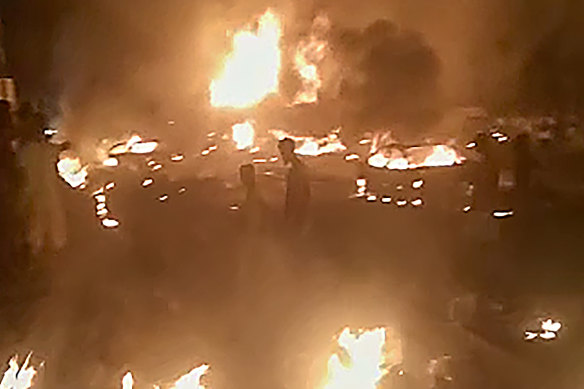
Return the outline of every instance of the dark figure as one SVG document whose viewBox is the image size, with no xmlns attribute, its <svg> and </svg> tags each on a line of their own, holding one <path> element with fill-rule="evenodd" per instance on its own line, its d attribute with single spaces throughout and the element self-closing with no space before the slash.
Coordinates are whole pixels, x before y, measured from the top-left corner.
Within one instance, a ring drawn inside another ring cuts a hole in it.
<svg viewBox="0 0 584 389">
<path fill-rule="evenodd" d="M 240 166 L 240 178 L 245 190 L 245 201 L 242 205 L 242 210 L 244 215 L 244 219 L 246 230 L 249 233 L 258 232 L 264 226 L 265 206 L 264 202 L 256 188 L 256 174 L 254 164 L 247 164 Z"/>
<path fill-rule="evenodd" d="M 309 201 L 310 203 L 310 185 L 306 167 L 294 153 L 295 147 L 295 141 L 289 138 L 285 138 L 279 141 L 278 148 L 285 164 L 290 164 L 290 168 L 287 175 L 287 186 L 285 206 L 285 216 L 288 223 L 298 229 L 302 228 L 307 216 Z"/>
</svg>

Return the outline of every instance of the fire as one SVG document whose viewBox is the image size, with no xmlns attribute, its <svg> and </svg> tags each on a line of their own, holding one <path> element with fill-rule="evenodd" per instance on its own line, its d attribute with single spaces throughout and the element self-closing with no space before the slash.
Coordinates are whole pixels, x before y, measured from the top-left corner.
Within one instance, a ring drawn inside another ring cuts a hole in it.
<svg viewBox="0 0 584 389">
<path fill-rule="evenodd" d="M 314 19 L 310 38 L 307 40 L 302 40 L 297 47 L 294 60 L 296 69 L 302 81 L 302 88 L 295 97 L 293 105 L 300 104 L 309 104 L 318 101 L 318 91 L 322 85 L 322 81 L 319 74 L 318 65 L 323 60 L 328 44 L 322 37 L 330 27 L 329 19 L 325 16 L 319 16 Z"/>
<path fill-rule="evenodd" d="M 32 366 L 28 366 L 30 358 L 30 353 L 25 360 L 22 366 L 18 366 L 18 357 L 14 356 L 8 363 L 9 367 L 4 373 L 0 385 L 0 389 L 27 389 L 32 386 L 32 382 L 36 374 L 36 370 Z"/>
<path fill-rule="evenodd" d="M 153 152 L 158 146 L 158 142 L 154 141 L 143 141 L 141 137 L 137 135 L 132 135 L 129 140 L 123 143 L 118 144 L 114 146 L 108 151 L 111 156 L 122 155 L 127 153 L 138 154 L 148 154 Z"/>
<path fill-rule="evenodd" d="M 133 377 L 131 372 L 127 372 L 124 376 L 122 380 L 122 389 L 132 389 L 133 387 L 134 382 Z"/>
<path fill-rule="evenodd" d="M 431 146 L 423 146 L 411 147 L 403 151 L 394 147 L 386 148 L 382 148 L 373 153 L 368 160 L 368 164 L 373 167 L 380 168 L 386 168 L 392 170 L 401 170 L 414 169 L 424 167 L 442 167 L 458 165 L 464 163 L 465 158 L 459 155 L 455 149 L 446 145 L 435 145 Z"/>
<path fill-rule="evenodd" d="M 87 167 L 82 165 L 80 158 L 72 155 L 70 152 L 64 152 L 59 155 L 59 160 L 57 163 L 57 169 L 60 177 L 65 181 L 73 188 L 80 188 L 84 184 L 86 180 L 88 175 L 87 171 Z"/>
<path fill-rule="evenodd" d="M 317 138 L 310 136 L 293 136 L 282 130 L 270 130 L 270 133 L 278 139 L 289 138 L 293 139 L 296 143 L 295 153 L 306 156 L 317 156 L 327 154 L 342 152 L 347 150 L 347 147 L 343 144 L 338 135 L 339 130 L 335 130 L 322 138 Z"/>
<path fill-rule="evenodd" d="M 253 125 L 250 121 L 244 121 L 246 122 L 234 124 L 232 127 L 232 138 L 236 145 L 237 149 L 241 150 L 252 147 L 254 143 L 255 131 Z"/>
<path fill-rule="evenodd" d="M 336 353 L 331 356 L 328 362 L 328 380 L 323 389 L 376 389 L 381 379 L 387 372 L 384 367 L 385 363 L 384 349 L 386 337 L 386 332 L 384 328 L 379 328 L 354 334 L 346 327 L 338 338 L 338 344 L 342 349 L 341 353 Z"/>
<path fill-rule="evenodd" d="M 209 365 L 204 364 L 195 368 L 186 374 L 179 378 L 171 388 L 172 389 L 205 389 L 205 386 L 200 383 L 202 377 L 206 374 L 209 369 Z"/>
<path fill-rule="evenodd" d="M 218 77 L 212 81 L 209 88 L 211 105 L 217 107 L 248 108 L 260 102 L 270 94 L 278 92 L 279 74 L 281 63 L 281 51 L 279 47 L 281 32 L 281 24 L 279 18 L 271 10 L 267 10 L 259 19 L 257 31 L 248 28 L 235 33 L 233 37 L 233 51 L 224 59 L 223 67 Z"/>
</svg>

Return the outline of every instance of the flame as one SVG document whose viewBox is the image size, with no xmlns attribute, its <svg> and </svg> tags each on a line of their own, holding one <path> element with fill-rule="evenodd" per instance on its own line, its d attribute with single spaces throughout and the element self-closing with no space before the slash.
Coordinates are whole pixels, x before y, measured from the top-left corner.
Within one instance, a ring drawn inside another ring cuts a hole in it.
<svg viewBox="0 0 584 389">
<path fill-rule="evenodd" d="M 323 60 L 328 44 L 326 40 L 322 38 L 322 35 L 327 32 L 330 27 L 329 19 L 325 16 L 317 16 L 313 22 L 310 39 L 300 41 L 296 50 L 294 61 L 296 69 L 302 81 L 302 88 L 296 95 L 292 105 L 315 103 L 318 99 L 318 91 L 322 85 L 322 81 L 319 74 L 318 65 Z"/>
<path fill-rule="evenodd" d="M 386 333 L 384 328 L 379 328 L 354 334 L 346 327 L 340 335 L 338 339 L 338 344 L 342 349 L 343 358 L 337 352 L 331 356 L 328 362 L 328 380 L 323 389 L 376 389 L 382 377 L 387 373 L 383 366 L 385 365 L 384 348 L 386 337 Z"/>
<path fill-rule="evenodd" d="M 154 141 L 143 141 L 141 137 L 137 135 L 132 135 L 129 140 L 124 143 L 118 144 L 113 146 L 109 151 L 109 155 L 112 156 L 122 155 L 127 153 L 138 154 L 148 154 L 154 151 L 158 146 L 158 142 Z"/>
<path fill-rule="evenodd" d="M 186 374 L 179 378 L 171 388 L 172 389 L 206 389 L 200 382 L 203 375 L 205 375 L 210 366 L 205 364 L 195 368 Z"/>
<path fill-rule="evenodd" d="M 131 372 L 127 372 L 124 376 L 122 380 L 122 389 L 132 389 L 133 387 L 134 382 L 133 377 Z"/>
<path fill-rule="evenodd" d="M 244 121 L 246 122 L 234 124 L 232 127 L 232 138 L 236 145 L 237 149 L 241 150 L 252 147 L 254 143 L 255 131 L 253 125 L 250 121 Z"/>
<path fill-rule="evenodd" d="M 209 88 L 211 105 L 217 107 L 224 107 L 245 108 L 250 107 L 262 101 L 267 95 L 278 92 L 279 73 L 281 65 L 281 51 L 279 47 L 281 32 L 280 20 L 271 10 L 267 10 L 258 20 L 258 28 L 255 32 L 248 28 L 235 33 L 233 37 L 233 51 L 224 59 L 223 68 L 218 77 L 212 81 Z"/>
<path fill-rule="evenodd" d="M 0 382 L 0 389 L 27 389 L 32 386 L 32 382 L 36 374 L 36 370 L 32 366 L 28 366 L 31 354 L 29 354 L 20 368 L 18 364 L 18 357 L 14 356 L 8 363 L 9 367 L 4 373 L 1 381 Z"/>
<path fill-rule="evenodd" d="M 300 155 L 309 156 L 317 156 L 327 154 L 342 152 L 347 150 L 347 148 L 340 139 L 338 134 L 340 129 L 332 131 L 324 137 L 320 138 L 316 138 L 311 136 L 293 136 L 282 130 L 270 130 L 269 132 L 278 139 L 289 138 L 293 139 L 296 143 L 295 153 Z"/>
<path fill-rule="evenodd" d="M 557 332 L 561 329 L 562 325 L 559 321 L 557 322 L 553 321 L 551 318 L 542 322 L 541 325 L 542 330 L 546 331 Z"/>
<path fill-rule="evenodd" d="M 464 157 L 460 156 L 454 148 L 446 145 L 435 145 L 431 146 L 423 146 L 411 147 L 403 152 L 395 147 L 386 148 L 382 148 L 373 153 L 368 159 L 368 164 L 373 167 L 380 168 L 386 168 L 392 170 L 401 170 L 414 169 L 424 167 L 443 167 L 461 164 L 465 161 Z"/>
<path fill-rule="evenodd" d="M 73 156 L 68 152 L 64 152 L 59 156 L 59 160 L 57 163 L 57 169 L 60 177 L 64 180 L 73 188 L 78 188 L 82 186 L 85 182 L 88 175 L 86 166 L 83 166 L 79 157 Z"/>
</svg>

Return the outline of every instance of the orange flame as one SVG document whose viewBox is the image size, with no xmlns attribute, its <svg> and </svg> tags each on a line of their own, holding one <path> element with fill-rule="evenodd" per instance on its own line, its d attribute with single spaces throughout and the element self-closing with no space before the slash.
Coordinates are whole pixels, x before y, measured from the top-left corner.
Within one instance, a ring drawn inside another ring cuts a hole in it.
<svg viewBox="0 0 584 389">
<path fill-rule="evenodd" d="M 278 92 L 279 73 L 281 65 L 281 51 L 279 47 L 281 32 L 280 20 L 271 10 L 267 10 L 259 19 L 257 31 L 253 32 L 250 28 L 237 32 L 233 37 L 233 50 L 225 59 L 219 76 L 212 81 L 209 88 L 211 105 L 217 107 L 247 108 L 255 105 L 263 100 L 267 95 Z"/>
</svg>

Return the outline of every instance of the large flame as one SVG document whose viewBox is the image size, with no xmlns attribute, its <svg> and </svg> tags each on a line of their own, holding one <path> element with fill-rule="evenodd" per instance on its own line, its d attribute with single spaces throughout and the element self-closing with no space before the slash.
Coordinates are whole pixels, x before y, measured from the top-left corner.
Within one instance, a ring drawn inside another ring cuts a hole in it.
<svg viewBox="0 0 584 389">
<path fill-rule="evenodd" d="M 310 136 L 293 136 L 282 130 L 270 130 L 271 134 L 278 139 L 289 138 L 293 139 L 296 143 L 295 153 L 300 155 L 309 156 L 318 156 L 324 154 L 338 153 L 347 150 L 347 148 L 340 139 L 338 134 L 340 130 L 333 131 L 322 138 L 317 138 Z"/>
<path fill-rule="evenodd" d="M 280 19 L 270 10 L 268 10 L 259 18 L 257 32 L 247 29 L 237 32 L 233 37 L 233 50 L 226 58 L 219 76 L 210 83 L 210 103 L 216 107 L 224 107 L 245 108 L 250 107 L 260 102 L 269 94 L 278 92 L 279 74 L 281 63 L 281 52 L 279 46 L 281 31 Z"/>
<path fill-rule="evenodd" d="M 18 359 L 15 355 L 9 362 L 9 368 L 4 373 L 0 385 L 0 389 L 27 389 L 32 386 L 32 382 L 36 374 L 36 370 L 32 366 L 28 366 L 30 358 L 30 354 L 25 360 L 22 366 L 18 366 Z"/>
<path fill-rule="evenodd" d="M 351 332 L 349 328 L 345 328 L 338 338 L 338 344 L 342 349 L 341 356 L 337 353 L 332 355 L 328 363 L 328 380 L 323 389 L 376 389 L 379 382 L 386 372 L 384 368 L 385 361 L 384 354 L 384 349 L 386 333 L 384 328 L 378 328 L 373 330 L 360 332 L 356 334 Z"/>
<path fill-rule="evenodd" d="M 330 22 L 326 16 L 319 16 L 314 19 L 310 39 L 300 41 L 296 50 L 294 61 L 296 69 L 302 81 L 302 88 L 295 97 L 293 104 L 307 104 L 316 102 L 318 99 L 318 91 L 322 85 L 322 81 L 319 72 L 318 65 L 323 60 L 328 43 L 323 37 L 330 27 Z"/>
<path fill-rule="evenodd" d="M 250 121 L 244 121 L 246 122 L 234 124 L 232 127 L 232 138 L 236 145 L 237 149 L 241 150 L 252 147 L 254 143 L 255 131 L 253 125 Z"/>
</svg>

